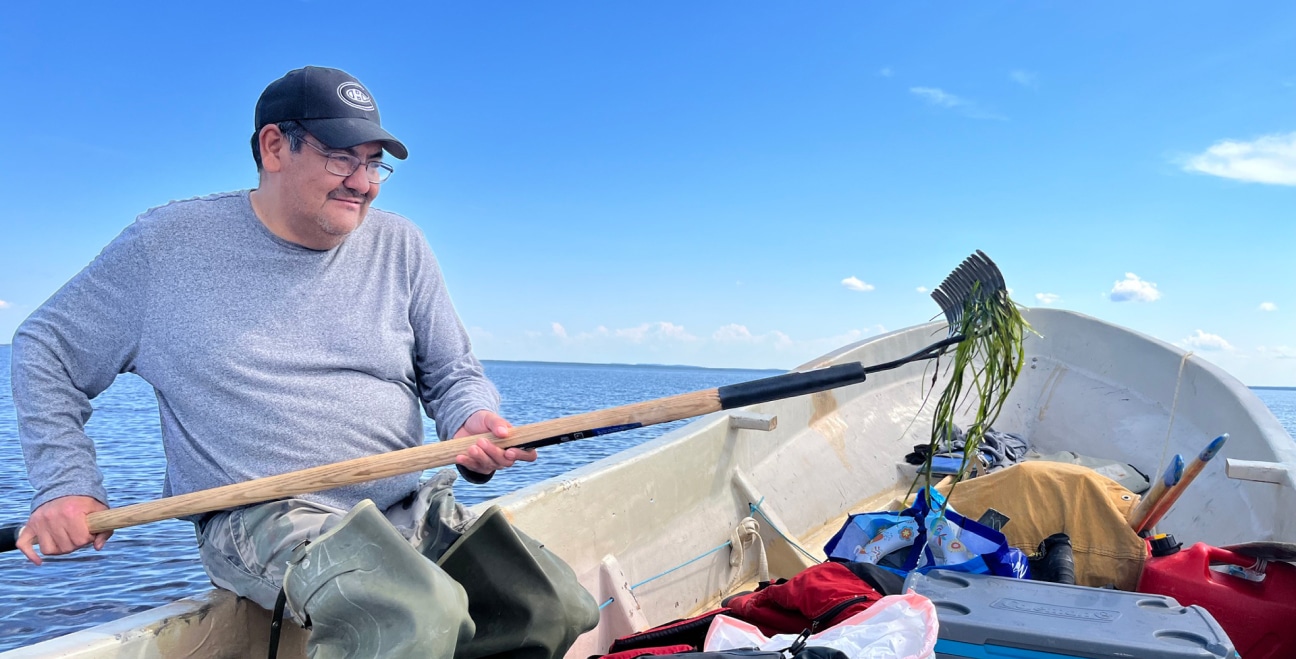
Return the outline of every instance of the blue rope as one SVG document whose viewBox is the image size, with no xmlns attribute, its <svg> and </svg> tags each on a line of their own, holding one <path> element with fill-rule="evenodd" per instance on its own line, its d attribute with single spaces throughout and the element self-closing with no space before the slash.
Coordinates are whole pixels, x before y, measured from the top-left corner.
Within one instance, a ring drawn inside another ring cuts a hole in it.
<svg viewBox="0 0 1296 659">
<path fill-rule="evenodd" d="M 763 496 L 759 501 L 754 504 L 749 504 L 749 510 L 755 514 L 759 514 L 776 533 L 786 542 L 816 564 L 823 562 L 811 554 L 781 531 L 769 518 L 760 507 L 764 500 Z"/>
<path fill-rule="evenodd" d="M 731 546 L 731 540 L 726 542 L 688 561 L 666 571 L 637 583 L 630 586 L 629 590 L 633 590 L 650 582 L 665 576 L 671 573 L 710 555 L 726 547 Z M 599 605 L 598 609 L 601 610 L 611 604 L 616 599 L 610 596 L 606 601 Z"/>
<path fill-rule="evenodd" d="M 630 590 L 633 590 L 652 581 L 656 580 L 714 553 L 722 549 L 731 545 L 731 541 L 726 541 L 720 545 L 678 566 L 630 586 Z"/>
</svg>

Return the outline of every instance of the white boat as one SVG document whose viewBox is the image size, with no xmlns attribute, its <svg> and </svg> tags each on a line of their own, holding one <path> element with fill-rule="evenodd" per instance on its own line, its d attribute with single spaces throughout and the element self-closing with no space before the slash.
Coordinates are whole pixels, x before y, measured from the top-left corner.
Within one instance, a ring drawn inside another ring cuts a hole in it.
<svg viewBox="0 0 1296 659">
<path fill-rule="evenodd" d="M 918 413 L 923 394 L 930 386 L 931 368 L 919 363 L 871 376 L 867 383 L 706 416 L 651 442 L 478 506 L 501 505 L 516 525 L 543 542 L 572 565 L 584 585 L 602 606 L 598 628 L 580 638 L 567 656 L 580 659 L 604 652 L 614 638 L 714 606 L 732 579 L 728 550 L 716 551 L 755 505 L 772 576 L 792 576 L 823 556 L 823 546 L 848 513 L 874 510 L 908 488 L 914 471 L 902 458 L 929 433 L 930 411 Z M 1090 317 L 1060 310 L 1030 309 L 1025 316 L 1040 335 L 1027 338 L 1025 368 L 995 427 L 1025 436 L 1041 452 L 1072 450 L 1132 464 L 1151 474 L 1167 454 L 1195 455 L 1215 434 L 1231 434 L 1222 456 L 1211 463 L 1161 524 L 1186 544 L 1200 540 L 1217 546 L 1254 541 L 1296 542 L 1296 444 L 1268 409 L 1244 385 L 1220 369 L 1173 346 Z M 224 592 L 214 591 L 93 628 L 2 654 L 3 659 L 49 658 L 264 657 L 269 631 L 268 614 Z M 870 366 L 912 353 L 944 335 L 943 323 L 897 331 L 842 348 L 801 368 L 859 361 Z M 301 656 L 305 632 L 288 630 L 279 656 Z"/>
</svg>

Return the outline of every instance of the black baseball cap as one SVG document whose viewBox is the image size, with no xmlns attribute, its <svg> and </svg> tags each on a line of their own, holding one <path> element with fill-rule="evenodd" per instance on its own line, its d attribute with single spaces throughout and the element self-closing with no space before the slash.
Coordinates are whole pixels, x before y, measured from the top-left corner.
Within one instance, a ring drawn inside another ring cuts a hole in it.
<svg viewBox="0 0 1296 659">
<path fill-rule="evenodd" d="M 343 149 L 369 142 L 381 142 L 384 149 L 398 159 L 405 159 L 409 153 L 402 143 L 381 127 L 379 112 L 371 94 L 357 79 L 342 70 L 323 67 L 308 66 L 291 71 L 268 85 L 259 98 L 255 111 L 255 129 L 258 133 L 265 125 L 295 120 L 301 123 L 307 131 L 331 148 Z"/>
</svg>

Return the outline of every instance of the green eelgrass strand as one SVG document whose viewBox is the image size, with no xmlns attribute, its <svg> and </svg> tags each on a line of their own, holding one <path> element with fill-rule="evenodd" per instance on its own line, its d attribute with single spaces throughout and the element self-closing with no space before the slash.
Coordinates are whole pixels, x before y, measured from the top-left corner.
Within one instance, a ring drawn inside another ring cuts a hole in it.
<svg viewBox="0 0 1296 659">
<path fill-rule="evenodd" d="M 956 346 L 948 371 L 950 378 L 935 405 L 927 456 L 910 490 L 911 494 L 921 480 L 929 489 L 932 485 L 932 459 L 954 435 L 954 417 L 961 406 L 968 410 L 975 408 L 972 421 L 965 432 L 962 460 L 955 483 L 964 478 L 970 465 L 978 458 L 980 444 L 1002 410 L 1003 406 L 1023 367 L 1025 334 L 1033 331 L 1022 315 L 1019 307 L 1003 289 L 987 295 L 979 295 L 981 283 L 977 282 L 967 300 L 956 333 L 968 337 Z M 934 387 L 940 369 L 938 365 L 932 381 Z"/>
</svg>

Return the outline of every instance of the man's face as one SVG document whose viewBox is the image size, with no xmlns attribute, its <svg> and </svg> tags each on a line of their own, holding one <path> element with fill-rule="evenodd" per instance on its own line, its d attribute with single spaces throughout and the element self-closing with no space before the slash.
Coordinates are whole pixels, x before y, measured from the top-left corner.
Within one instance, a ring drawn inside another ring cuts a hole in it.
<svg viewBox="0 0 1296 659">
<path fill-rule="evenodd" d="M 304 138 L 307 142 L 298 153 L 289 153 L 282 170 L 285 196 L 289 209 L 289 219 L 295 231 L 306 237 L 319 239 L 323 242 L 338 242 L 361 225 L 373 200 L 377 197 L 380 185 L 368 181 L 366 163 L 383 159 L 381 145 L 377 142 L 366 143 L 349 149 L 331 149 L 309 135 Z M 335 163 L 330 163 L 325 154 L 346 154 L 359 159 L 362 164 L 348 176 L 341 176 L 330 172 L 329 168 L 345 171 Z"/>
</svg>

